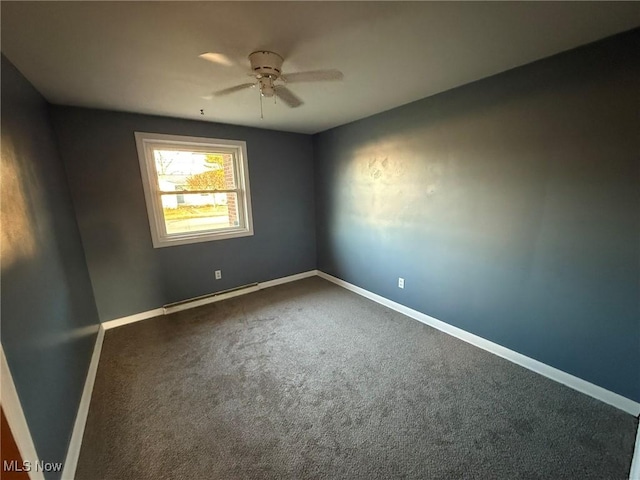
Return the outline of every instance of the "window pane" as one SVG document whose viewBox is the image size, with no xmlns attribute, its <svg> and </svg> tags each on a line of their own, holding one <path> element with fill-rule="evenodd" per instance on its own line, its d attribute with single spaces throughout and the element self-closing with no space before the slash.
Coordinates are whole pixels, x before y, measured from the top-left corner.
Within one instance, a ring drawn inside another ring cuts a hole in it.
<svg viewBox="0 0 640 480">
<path fill-rule="evenodd" d="M 183 150 L 170 150 L 154 149 L 154 157 L 160 190 L 165 191 L 213 190 L 236 189 L 234 161 L 233 155 L 228 153 L 212 152 L 208 153 Z"/>
<path fill-rule="evenodd" d="M 183 194 L 162 194 L 162 203 L 167 234 L 176 234 L 225 229 L 239 226 L 237 199 L 237 193 L 196 194 L 185 193 Z"/>
</svg>

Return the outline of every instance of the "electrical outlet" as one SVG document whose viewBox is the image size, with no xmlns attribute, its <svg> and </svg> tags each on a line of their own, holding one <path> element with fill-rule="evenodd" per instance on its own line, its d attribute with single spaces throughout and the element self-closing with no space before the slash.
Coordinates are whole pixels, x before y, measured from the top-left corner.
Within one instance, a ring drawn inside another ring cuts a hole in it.
<svg viewBox="0 0 640 480">
<path fill-rule="evenodd" d="M 402 289 L 404 289 L 404 278 L 399 277 L 398 280 L 398 287 Z"/>
<path fill-rule="evenodd" d="M 222 275 L 221 270 L 216 270 L 215 273 L 215 278 L 216 280 L 220 280 L 222 277 Z"/>
</svg>

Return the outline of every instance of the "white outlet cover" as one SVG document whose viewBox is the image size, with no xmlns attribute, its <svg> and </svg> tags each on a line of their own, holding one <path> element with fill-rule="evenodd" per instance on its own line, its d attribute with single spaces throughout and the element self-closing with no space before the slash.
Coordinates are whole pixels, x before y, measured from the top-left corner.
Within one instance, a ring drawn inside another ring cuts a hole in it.
<svg viewBox="0 0 640 480">
<path fill-rule="evenodd" d="M 404 288 L 404 279 L 400 277 L 398 280 L 398 287 L 402 289 Z"/>
</svg>

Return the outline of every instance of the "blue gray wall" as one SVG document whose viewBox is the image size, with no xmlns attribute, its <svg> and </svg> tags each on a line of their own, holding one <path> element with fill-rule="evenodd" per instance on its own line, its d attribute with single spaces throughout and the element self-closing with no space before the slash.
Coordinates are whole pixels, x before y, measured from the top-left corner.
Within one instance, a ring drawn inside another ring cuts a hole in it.
<svg viewBox="0 0 640 480">
<path fill-rule="evenodd" d="M 105 321 L 154 309 L 166 304 L 254 282 L 259 282 L 316 269 L 312 136 L 193 121 L 77 108 L 53 107 L 53 118 L 68 176 L 100 318 Z M 243 140 L 247 143 L 250 182 L 255 235 L 246 237 L 155 249 L 152 245 L 134 136 L 135 131 Z M 223 279 L 216 282 L 213 274 L 216 269 L 222 269 Z"/>
<path fill-rule="evenodd" d="M 640 129 L 638 93 L 640 82 L 640 32 L 636 30 L 440 94 L 315 136 L 315 163 L 318 269 L 640 402 L 640 309 L 639 305 L 640 219 Z M 398 276 L 407 279 L 404 291 L 397 288 Z"/>
<path fill-rule="evenodd" d="M 640 402 L 640 188 L 638 99 L 640 36 L 637 30 L 469 85 L 312 137 L 226 125 L 56 106 L 51 113 L 45 101 L 8 61 L 2 56 L 2 342 L 40 458 L 47 461 L 64 460 L 96 335 L 98 319 L 109 320 L 214 291 L 317 268 Z M 247 140 L 255 233 L 250 237 L 159 249 L 152 249 L 133 131 L 145 131 Z M 213 269 L 223 269 L 223 281 L 213 280 Z M 404 291 L 396 287 L 399 275 L 407 279 Z"/>
<path fill-rule="evenodd" d="M 80 237 L 75 218 L 64 170 L 50 123 L 47 103 L 6 58 L 2 56 L 1 98 L 2 146 L 2 291 L 1 302 L 2 322 L 1 341 L 40 460 L 61 463 L 65 458 L 89 365 L 98 328 L 98 319 Z"/>
</svg>

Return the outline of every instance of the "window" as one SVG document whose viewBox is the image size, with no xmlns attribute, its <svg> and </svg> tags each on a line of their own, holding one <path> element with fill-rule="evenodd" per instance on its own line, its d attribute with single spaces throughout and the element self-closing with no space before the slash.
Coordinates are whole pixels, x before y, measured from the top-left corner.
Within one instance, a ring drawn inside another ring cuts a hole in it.
<svg viewBox="0 0 640 480">
<path fill-rule="evenodd" d="M 246 142 L 137 132 L 135 135 L 153 244 L 154 248 L 253 235 L 246 146 Z"/>
</svg>

